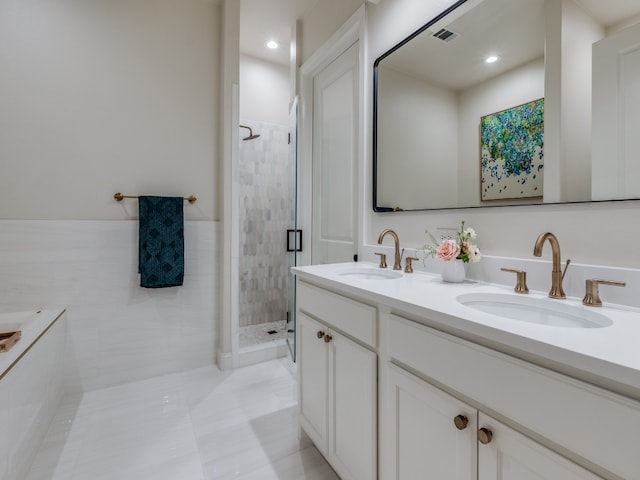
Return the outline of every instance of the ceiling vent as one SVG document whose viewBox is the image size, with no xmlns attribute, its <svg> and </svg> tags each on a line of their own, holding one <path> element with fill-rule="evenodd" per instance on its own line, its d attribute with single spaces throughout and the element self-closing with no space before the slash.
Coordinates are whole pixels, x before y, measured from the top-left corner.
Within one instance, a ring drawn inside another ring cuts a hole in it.
<svg viewBox="0 0 640 480">
<path fill-rule="evenodd" d="M 446 42 L 450 42 L 461 35 L 453 31 L 446 28 L 442 28 L 432 35 L 433 37 L 443 41 Z"/>
</svg>

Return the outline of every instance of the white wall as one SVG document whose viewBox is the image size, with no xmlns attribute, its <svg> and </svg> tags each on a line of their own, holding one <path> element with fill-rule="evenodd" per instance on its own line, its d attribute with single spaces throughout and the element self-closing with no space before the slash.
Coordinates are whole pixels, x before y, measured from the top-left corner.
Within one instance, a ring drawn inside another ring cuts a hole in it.
<svg viewBox="0 0 640 480">
<path fill-rule="evenodd" d="M 324 0 L 317 1 L 315 5 L 310 11 L 305 13 L 302 19 L 301 38 L 301 60 L 300 64 L 302 64 L 319 48 L 324 44 L 333 33 L 337 31 L 348 18 L 357 11 L 360 6 L 365 3 L 365 0 Z"/>
<path fill-rule="evenodd" d="M 594 203 L 521 207 L 511 207 L 374 214 L 371 209 L 371 157 L 369 153 L 360 168 L 364 173 L 363 227 L 365 244 L 375 244 L 380 231 L 386 228 L 394 228 L 399 234 L 403 247 L 417 247 L 425 242 L 424 229 L 435 230 L 439 227 L 457 227 L 462 218 L 479 232 L 478 243 L 484 254 L 515 257 L 532 258 L 533 245 L 538 234 L 544 231 L 553 231 L 559 238 L 564 258 L 569 257 L 573 262 L 640 268 L 640 250 L 626 246 L 627 242 L 640 236 L 640 224 L 635 220 L 640 212 L 640 201 L 630 201 L 619 203 Z M 437 4 L 420 0 L 396 0 L 368 6 L 368 52 L 366 77 L 367 91 L 372 90 L 372 67 L 375 59 L 442 9 Z M 550 258 L 550 251 L 544 251 L 543 258 Z M 369 97 L 367 107 L 370 112 L 371 101 Z M 367 141 L 371 142 L 370 133 Z"/>
<path fill-rule="evenodd" d="M 66 351 L 65 383 L 69 391 L 87 391 L 214 363 L 216 350 L 216 327 L 218 323 L 219 285 L 215 272 L 219 270 L 220 225 L 216 222 L 193 221 L 185 223 L 185 274 L 183 286 L 157 289 L 140 288 L 137 270 L 137 221 L 5 221 L 0 222 L 0 290 L 3 294 L 0 305 L 1 312 L 65 308 L 69 339 Z"/>
<path fill-rule="evenodd" d="M 219 219 L 219 207 L 214 199 L 217 169 L 218 54 L 219 8 L 213 0 L 101 0 L 88 2 L 81 0 L 37 1 L 0 1 L 0 63 L 2 70 L 0 97 L 0 157 L 2 164 L 0 179 L 0 218 L 23 219 L 123 219 L 129 216 L 113 199 L 113 193 L 198 196 L 198 205 L 187 212 L 188 218 L 210 220 Z"/>
<path fill-rule="evenodd" d="M 432 85 L 387 67 L 378 66 L 378 92 L 385 92 L 378 99 L 378 176 L 377 205 L 383 207 L 400 207 L 404 209 L 433 208 L 456 205 L 481 205 L 480 194 L 479 121 L 483 116 L 544 97 L 544 60 L 541 58 L 460 92 Z M 399 169 L 394 159 L 402 159 L 403 168 Z"/>
<path fill-rule="evenodd" d="M 593 198 L 624 198 L 629 196 L 640 197 L 640 185 L 637 180 L 640 176 L 640 164 L 638 160 L 640 120 L 637 115 L 640 104 L 640 46 L 640 23 L 609 36 L 593 45 L 593 123 L 594 133 L 592 137 L 592 190 Z"/>
<path fill-rule="evenodd" d="M 221 211 L 219 169 L 220 38 L 221 12 L 217 0 L 51 0 L 0 1 L 0 234 L 0 310 L 5 311 L 60 307 L 67 309 L 70 341 L 67 383 L 73 390 L 88 390 L 214 363 L 220 300 L 217 286 L 220 267 L 218 220 Z M 137 200 L 113 201 L 117 190 L 126 194 L 197 195 L 197 204 L 185 204 L 185 286 L 162 289 L 140 289 L 137 271 Z"/>
<path fill-rule="evenodd" d="M 426 82 L 389 68 L 379 67 L 378 72 L 379 90 L 386 93 L 378 99 L 378 158 L 388 161 L 378 161 L 377 173 L 378 177 L 377 206 L 382 207 L 410 209 L 421 208 L 428 204 L 434 208 L 457 203 L 458 153 L 457 149 L 458 127 L 458 101 L 455 92 Z M 393 159 L 401 158 L 405 167 L 399 170 Z"/>
<path fill-rule="evenodd" d="M 290 80 L 288 67 L 269 62 L 249 55 L 240 54 L 240 120 L 245 120 L 271 123 L 279 125 L 289 125 L 289 114 Z M 240 132 L 241 137 L 248 135 L 247 129 Z"/>
<path fill-rule="evenodd" d="M 583 10 L 570 0 L 563 1 L 562 41 L 562 70 L 561 74 L 562 90 L 561 156 L 562 176 L 562 201 L 572 201 L 591 198 L 591 142 L 584 140 L 592 137 L 592 44 L 604 37 L 604 29 Z"/>
</svg>

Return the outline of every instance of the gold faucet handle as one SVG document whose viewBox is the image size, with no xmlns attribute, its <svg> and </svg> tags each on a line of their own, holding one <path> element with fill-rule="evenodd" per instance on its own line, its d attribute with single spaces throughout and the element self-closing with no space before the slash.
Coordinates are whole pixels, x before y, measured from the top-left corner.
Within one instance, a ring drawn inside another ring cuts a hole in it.
<svg viewBox="0 0 640 480">
<path fill-rule="evenodd" d="M 501 271 L 515 273 L 516 275 L 516 284 L 513 290 L 517 293 L 525 294 L 530 293 L 526 283 L 526 271 L 514 269 L 505 268 L 501 268 Z"/>
<path fill-rule="evenodd" d="M 408 256 L 405 260 L 406 262 L 404 272 L 407 273 L 413 273 L 414 271 L 412 265 L 412 261 L 417 261 L 420 259 L 416 257 L 412 257 Z"/>
<path fill-rule="evenodd" d="M 599 296 L 599 288 L 598 288 L 600 284 L 607 285 L 625 287 L 627 283 L 622 282 L 599 279 L 587 279 L 586 282 L 586 290 L 585 295 L 583 299 L 583 304 L 589 306 L 602 306 L 602 302 Z"/>
<path fill-rule="evenodd" d="M 386 254 L 377 252 L 373 254 L 380 256 L 380 261 L 379 268 L 387 268 L 386 258 Z"/>
</svg>

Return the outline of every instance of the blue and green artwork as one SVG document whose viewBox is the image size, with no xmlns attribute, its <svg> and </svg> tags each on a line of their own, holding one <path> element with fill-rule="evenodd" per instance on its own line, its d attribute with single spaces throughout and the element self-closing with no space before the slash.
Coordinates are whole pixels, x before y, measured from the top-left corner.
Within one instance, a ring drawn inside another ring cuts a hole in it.
<svg viewBox="0 0 640 480">
<path fill-rule="evenodd" d="M 491 200 L 541 197 L 543 193 L 543 171 L 544 157 L 543 153 L 544 119 L 544 98 L 481 117 L 481 200 Z"/>
</svg>

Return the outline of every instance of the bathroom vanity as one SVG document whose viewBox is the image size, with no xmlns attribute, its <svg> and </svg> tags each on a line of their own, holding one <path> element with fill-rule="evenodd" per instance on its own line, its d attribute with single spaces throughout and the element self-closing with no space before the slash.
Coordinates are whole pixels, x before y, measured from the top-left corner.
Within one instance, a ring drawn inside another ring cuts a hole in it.
<svg viewBox="0 0 640 480">
<path fill-rule="evenodd" d="M 637 346 L 640 339 L 640 316 L 637 309 L 621 307 L 590 308 L 573 299 L 551 300 L 542 294 L 517 295 L 509 288 L 472 282 L 445 285 L 438 276 L 422 272 L 407 274 L 362 263 L 297 267 L 297 325 L 300 426 L 344 480 L 430 478 L 463 480 L 588 479 L 640 479 L 640 357 Z M 491 298 L 492 314 L 477 308 L 481 298 Z M 518 315 L 518 309 L 529 312 L 538 310 L 543 319 Z M 499 311 L 508 302 L 506 313 Z"/>
</svg>

